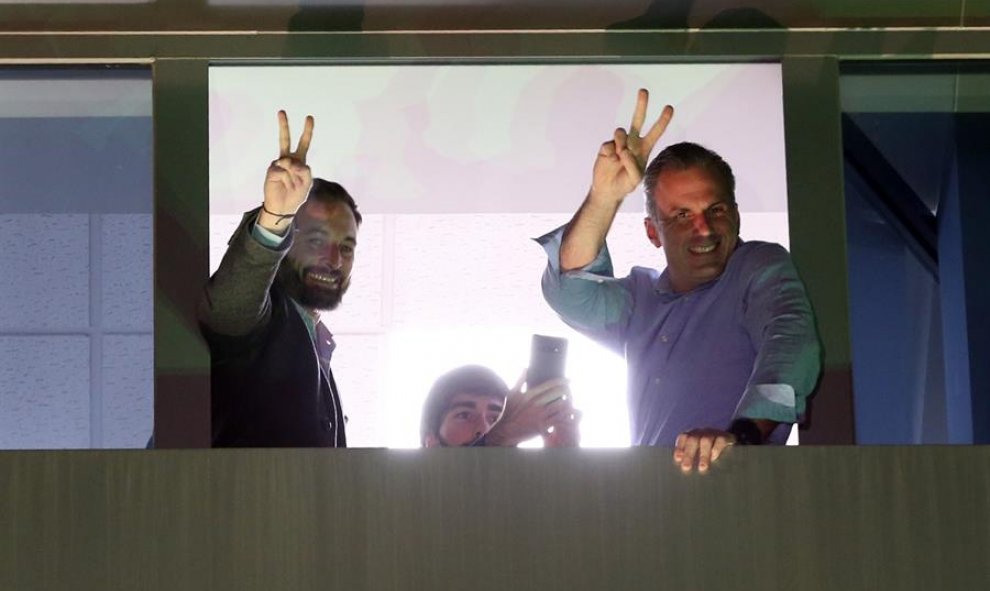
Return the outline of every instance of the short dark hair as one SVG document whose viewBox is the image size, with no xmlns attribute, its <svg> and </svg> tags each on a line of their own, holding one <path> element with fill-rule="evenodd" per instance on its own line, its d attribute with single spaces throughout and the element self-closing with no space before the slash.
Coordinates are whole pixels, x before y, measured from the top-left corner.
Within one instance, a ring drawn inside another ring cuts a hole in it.
<svg viewBox="0 0 990 591">
<path fill-rule="evenodd" d="M 319 178 L 314 178 L 308 199 L 322 202 L 326 204 L 340 202 L 346 204 L 351 210 L 359 227 L 362 222 L 362 216 L 354 199 L 343 186 L 338 183 Z"/>
<path fill-rule="evenodd" d="M 657 220 L 656 204 L 654 197 L 654 192 L 659 175 L 665 170 L 671 169 L 679 171 L 694 168 L 702 169 L 712 176 L 715 181 L 721 185 L 731 203 L 735 203 L 735 179 L 731 168 L 719 154 L 698 144 L 690 142 L 682 142 L 667 147 L 662 151 L 651 161 L 644 174 L 643 182 L 644 186 L 646 210 L 652 219 Z"/>
<path fill-rule="evenodd" d="M 425 445 L 427 435 L 438 435 L 444 415 L 448 409 L 451 399 L 457 394 L 471 394 L 505 398 L 509 391 L 507 384 L 491 369 L 478 365 L 465 365 L 449 371 L 438 378 L 434 383 L 428 394 L 423 407 L 420 433 L 421 445 Z"/>
</svg>

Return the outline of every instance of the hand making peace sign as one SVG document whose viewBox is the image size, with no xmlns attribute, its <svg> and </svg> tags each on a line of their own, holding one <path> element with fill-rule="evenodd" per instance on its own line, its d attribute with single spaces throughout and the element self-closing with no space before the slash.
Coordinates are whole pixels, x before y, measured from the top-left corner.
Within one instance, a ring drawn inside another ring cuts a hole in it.
<svg viewBox="0 0 990 591">
<path fill-rule="evenodd" d="M 615 129 L 613 140 L 602 144 L 593 168 L 592 194 L 613 201 L 620 201 L 634 189 L 641 180 L 652 150 L 672 119 L 674 111 L 670 105 L 666 105 L 656 121 L 644 137 L 640 135 L 645 120 L 649 97 L 648 90 L 639 89 L 637 103 L 628 132 L 622 128 Z"/>
<path fill-rule="evenodd" d="M 306 164 L 306 159 L 312 138 L 314 120 L 312 116 L 307 116 L 302 134 L 294 151 L 290 151 L 290 134 L 288 120 L 285 111 L 280 110 L 278 114 L 279 130 L 279 158 L 269 165 L 266 175 L 264 187 L 264 211 L 277 218 L 290 219 L 305 201 L 312 184 L 312 172 Z"/>
</svg>

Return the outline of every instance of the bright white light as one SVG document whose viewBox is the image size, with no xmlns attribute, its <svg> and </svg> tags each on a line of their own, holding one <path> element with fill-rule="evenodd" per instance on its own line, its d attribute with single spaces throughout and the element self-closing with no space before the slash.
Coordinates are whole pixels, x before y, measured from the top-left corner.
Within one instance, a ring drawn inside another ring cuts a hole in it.
<svg viewBox="0 0 990 591">
<path fill-rule="evenodd" d="M 390 369 L 386 378 L 384 397 L 388 447 L 407 448 L 419 446 L 419 418 L 426 395 L 436 378 L 447 371 L 461 365 L 476 364 L 488 366 L 501 376 L 511 387 L 521 378 L 528 362 L 531 333 L 528 327 L 480 325 L 396 330 L 389 334 L 385 363 Z M 626 410 L 624 362 L 621 358 L 571 331 L 559 331 L 570 340 L 566 370 L 576 405 L 583 413 L 581 427 L 582 447 L 620 447 L 629 445 L 628 415 Z"/>
</svg>

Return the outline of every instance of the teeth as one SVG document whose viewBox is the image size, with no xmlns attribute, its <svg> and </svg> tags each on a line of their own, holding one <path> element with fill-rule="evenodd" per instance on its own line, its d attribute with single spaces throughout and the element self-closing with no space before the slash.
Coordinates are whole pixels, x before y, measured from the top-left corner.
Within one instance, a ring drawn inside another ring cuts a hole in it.
<svg viewBox="0 0 990 591">
<path fill-rule="evenodd" d="M 316 273 L 310 273 L 310 277 L 320 282 L 330 284 L 336 283 L 336 279 L 330 276 L 320 274 Z"/>
<path fill-rule="evenodd" d="M 705 254 L 714 251 L 716 246 L 713 243 L 712 245 L 691 247 L 691 252 L 698 254 Z"/>
</svg>

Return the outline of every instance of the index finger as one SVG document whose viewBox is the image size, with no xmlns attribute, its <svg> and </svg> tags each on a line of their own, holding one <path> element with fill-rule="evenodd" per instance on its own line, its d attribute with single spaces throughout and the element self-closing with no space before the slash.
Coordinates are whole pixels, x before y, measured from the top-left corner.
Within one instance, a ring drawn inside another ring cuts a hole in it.
<svg viewBox="0 0 990 591">
<path fill-rule="evenodd" d="M 279 110 L 277 114 L 279 126 L 279 159 L 289 156 L 290 152 L 290 137 L 289 126 L 287 116 L 284 110 Z"/>
<path fill-rule="evenodd" d="M 648 91 L 646 89 L 640 88 L 638 92 L 637 101 L 629 131 L 630 135 L 638 137 L 639 133 L 644 123 L 647 110 L 649 95 Z"/>
<path fill-rule="evenodd" d="M 306 162 L 306 158 L 310 145 L 315 121 L 311 115 L 308 115 L 305 120 L 303 131 L 298 143 L 295 154 L 297 159 L 304 163 Z"/>
</svg>

